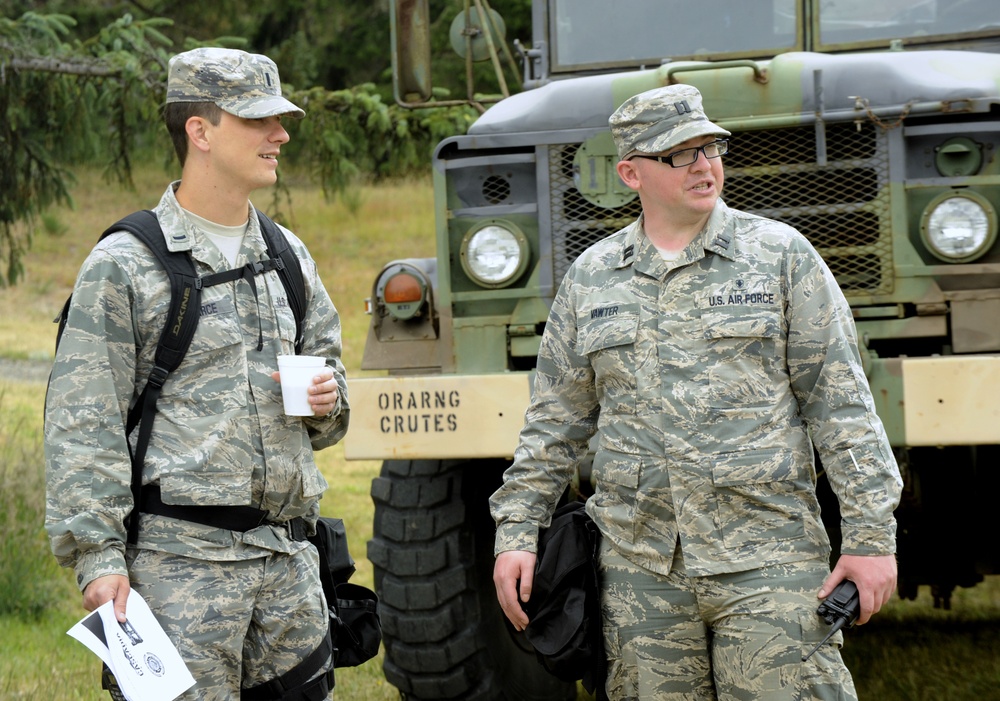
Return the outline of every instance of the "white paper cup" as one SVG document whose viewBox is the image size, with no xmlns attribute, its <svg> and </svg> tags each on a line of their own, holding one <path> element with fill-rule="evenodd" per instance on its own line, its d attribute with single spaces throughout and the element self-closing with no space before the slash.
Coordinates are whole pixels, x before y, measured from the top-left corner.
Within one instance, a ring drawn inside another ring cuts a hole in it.
<svg viewBox="0 0 1000 701">
<path fill-rule="evenodd" d="M 277 357 L 284 410 L 285 415 L 296 416 L 314 416 L 314 411 L 308 400 L 308 389 L 313 379 L 325 365 L 325 358 L 317 356 L 295 355 L 278 355 Z"/>
</svg>

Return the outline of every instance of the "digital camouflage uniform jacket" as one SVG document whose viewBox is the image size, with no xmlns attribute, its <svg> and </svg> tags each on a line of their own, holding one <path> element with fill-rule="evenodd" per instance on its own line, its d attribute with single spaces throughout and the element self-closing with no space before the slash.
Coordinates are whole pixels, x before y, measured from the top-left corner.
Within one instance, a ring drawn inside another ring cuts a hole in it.
<svg viewBox="0 0 1000 701">
<path fill-rule="evenodd" d="M 555 504 L 594 437 L 593 494 L 586 507 L 606 538 L 634 563 L 666 576 L 678 538 L 689 575 L 705 575 L 732 572 L 827 555 L 831 548 L 818 511 L 814 443 L 841 505 L 843 553 L 888 554 L 895 550 L 895 510 L 902 482 L 861 366 L 850 309 L 830 271 L 804 237 L 787 225 L 727 208 L 720 200 L 705 229 L 673 262 L 665 262 L 643 233 L 642 219 L 588 249 L 569 270 L 554 301 L 539 355 L 533 395 L 513 463 L 490 503 L 498 526 L 496 552 L 535 549 L 538 527 L 546 527 Z"/>
<path fill-rule="evenodd" d="M 321 282 L 313 260 L 299 238 L 282 229 L 302 265 L 307 304 L 302 354 L 323 356 L 335 372 L 340 392 L 339 405 L 329 417 L 285 417 L 279 384 L 269 376 L 277 369 L 277 354 L 294 354 L 295 319 L 276 271 L 256 276 L 256 296 L 244 279 L 203 289 L 199 323 L 188 354 L 164 385 L 145 462 L 143 484 L 159 483 L 164 503 L 212 506 L 249 504 L 268 511 L 270 520 L 279 522 L 303 515 L 313 522 L 319 515 L 319 500 L 327 484 L 314 462 L 313 451 L 336 443 L 346 432 L 349 416 L 339 316 Z M 77 278 L 67 324 L 59 345 L 46 400 L 45 443 L 48 494 L 46 524 L 55 556 L 62 566 L 74 566 L 81 589 L 97 576 L 125 573 L 123 518 L 131 511 L 130 460 L 123 427 L 128 410 L 144 387 L 170 302 L 167 276 L 145 244 L 124 231 L 105 238 L 86 259 Z M 208 560 L 251 559 L 274 551 L 294 553 L 308 545 L 291 539 L 284 528 L 261 526 L 244 534 L 143 514 L 138 546 Z M 188 221 L 175 198 L 176 182 L 168 188 L 155 211 L 171 250 L 191 249 L 199 276 L 233 268 L 215 246 Z M 259 223 L 252 210 L 238 265 L 268 257 Z"/>
</svg>

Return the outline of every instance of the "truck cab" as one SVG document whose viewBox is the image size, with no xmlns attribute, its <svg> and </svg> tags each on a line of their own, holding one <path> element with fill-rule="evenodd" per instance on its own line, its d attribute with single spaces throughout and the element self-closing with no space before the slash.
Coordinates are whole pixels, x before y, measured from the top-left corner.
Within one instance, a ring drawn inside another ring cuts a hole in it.
<svg viewBox="0 0 1000 701">
<path fill-rule="evenodd" d="M 869 383 L 904 477 L 904 498 L 898 510 L 899 595 L 913 599 L 919 586 L 930 586 L 939 605 L 947 607 L 952 590 L 1000 571 L 1000 550 L 991 537 L 977 543 L 968 534 L 993 532 L 986 506 L 1000 479 L 1000 244 L 997 240 L 1000 174 L 1000 19 L 992 0 L 793 0 L 680 2 L 673 0 L 534 0 L 531 40 L 507 43 L 499 16 L 484 0 L 473 0 L 456 21 L 468 61 L 484 57 L 502 70 L 506 52 L 518 58 L 520 87 L 487 101 L 470 90 L 469 101 L 483 111 L 467 132 L 441 141 L 432 157 L 436 231 L 427 233 L 428 258 L 388 261 L 372 284 L 363 376 L 350 381 L 352 424 L 345 448 L 348 459 L 383 460 L 383 470 L 371 488 L 377 511 L 369 552 L 383 609 L 387 678 L 410 698 L 575 698 L 575 686 L 549 676 L 501 616 L 491 579 L 493 526 L 486 503 L 511 459 L 530 394 L 533 368 L 552 299 L 568 267 L 587 247 L 631 223 L 640 213 L 638 198 L 617 177 L 608 117 L 627 97 L 662 85 L 688 82 L 701 90 L 708 118 L 731 132 L 723 200 L 731 207 L 787 222 L 805 235 L 825 259 L 851 305 Z M 396 100 L 407 107 L 441 104 L 430 83 L 427 0 L 395 0 L 392 13 Z M 824 519 L 836 544 L 839 518 L 835 498 L 824 502 Z M 568 498 L 587 498 L 587 465 Z"/>
</svg>

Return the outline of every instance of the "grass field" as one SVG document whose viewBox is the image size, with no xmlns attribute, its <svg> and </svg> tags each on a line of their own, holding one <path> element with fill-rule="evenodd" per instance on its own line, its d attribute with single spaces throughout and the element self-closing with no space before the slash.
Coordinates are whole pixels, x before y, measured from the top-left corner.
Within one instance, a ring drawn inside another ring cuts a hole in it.
<svg viewBox="0 0 1000 701">
<path fill-rule="evenodd" d="M 73 191 L 77 208 L 53 210 L 36 234 L 27 262 L 28 277 L 16 288 L 0 290 L 0 507 L 0 699 L 15 701 L 94 700 L 109 698 L 98 687 L 98 664 L 91 653 L 64 633 L 83 613 L 70 573 L 55 566 L 41 528 L 44 492 L 40 439 L 45 365 L 51 359 L 55 329 L 51 321 L 71 288 L 75 273 L 99 232 L 113 220 L 137 208 L 154 206 L 170 176 L 153 167 L 138 174 L 134 193 L 104 183 L 98 173 L 83 170 Z M 983 701 L 1000 697 L 1000 580 L 993 576 L 975 589 L 956 591 L 951 611 L 935 610 L 925 588 L 916 602 L 895 601 L 870 624 L 848 632 L 844 655 L 855 676 L 861 698 L 873 701 Z M 340 201 L 327 202 L 318 190 L 289 177 L 291 200 L 279 203 L 290 225 L 309 245 L 342 316 L 346 367 L 357 375 L 368 322 L 362 306 L 375 274 L 385 260 L 433 254 L 432 195 L 429 182 L 422 181 L 359 189 Z M 323 513 L 344 518 L 358 570 L 354 581 L 372 586 L 372 570 L 364 554 L 371 534 L 373 507 L 369 494 L 370 482 L 380 469 L 376 462 L 345 462 L 340 447 L 319 453 L 318 460 L 332 486 L 323 499 Z M 357 701 L 399 698 L 397 691 L 382 678 L 380 660 L 338 672 L 336 698 Z M 255 198 L 256 206 L 274 212 L 269 192 Z"/>
</svg>

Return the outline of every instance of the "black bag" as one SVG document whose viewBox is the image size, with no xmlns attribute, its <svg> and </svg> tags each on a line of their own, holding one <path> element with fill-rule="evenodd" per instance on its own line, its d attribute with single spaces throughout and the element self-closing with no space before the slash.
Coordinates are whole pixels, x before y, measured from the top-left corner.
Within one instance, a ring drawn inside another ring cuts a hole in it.
<svg viewBox="0 0 1000 701">
<path fill-rule="evenodd" d="M 581 681 L 589 693 L 597 692 L 598 699 L 606 698 L 604 688 L 606 661 L 601 620 L 599 581 L 597 562 L 600 532 L 584 509 L 584 503 L 574 501 L 556 509 L 549 528 L 540 531 L 535 572 L 530 600 L 522 605 L 530 620 L 523 634 L 533 647 L 540 662 L 551 674 L 564 681 Z"/>
<path fill-rule="evenodd" d="M 376 655 L 382 640 L 382 636 L 377 594 L 372 590 L 348 581 L 355 571 L 354 561 L 349 552 L 343 520 L 323 517 L 317 523 L 317 534 L 309 539 L 318 549 L 320 560 L 320 575 L 330 614 L 330 630 L 334 645 L 334 667 L 358 666 Z"/>
</svg>

